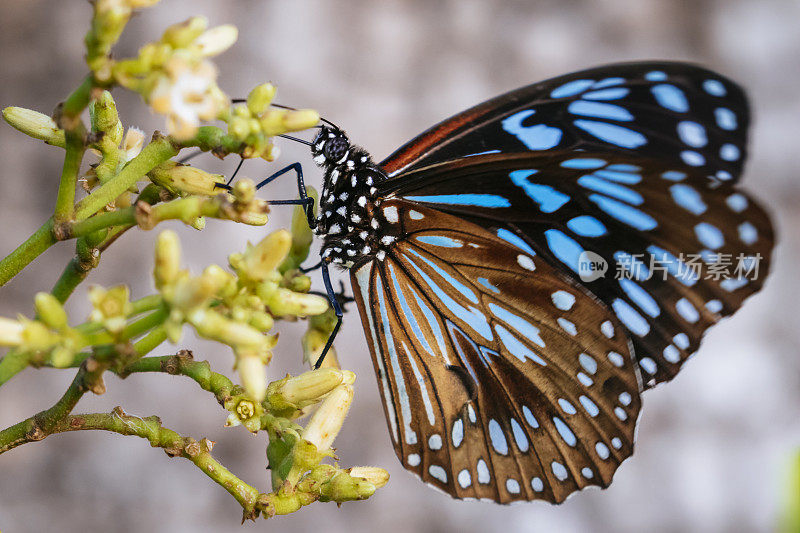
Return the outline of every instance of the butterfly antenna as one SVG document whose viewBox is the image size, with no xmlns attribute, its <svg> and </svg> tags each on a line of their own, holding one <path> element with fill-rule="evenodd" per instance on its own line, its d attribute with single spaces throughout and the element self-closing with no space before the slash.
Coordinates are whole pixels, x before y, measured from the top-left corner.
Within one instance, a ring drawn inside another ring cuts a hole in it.
<svg viewBox="0 0 800 533">
<path fill-rule="evenodd" d="M 275 103 L 271 103 L 270 105 L 281 109 L 294 110 L 298 109 L 293 107 Z M 320 120 L 325 123 L 337 130 L 342 130 L 337 125 L 321 116 Z M 244 103 L 248 100 L 244 99 L 232 99 L 232 103 Z M 314 126 L 319 128 L 322 126 Z"/>
</svg>

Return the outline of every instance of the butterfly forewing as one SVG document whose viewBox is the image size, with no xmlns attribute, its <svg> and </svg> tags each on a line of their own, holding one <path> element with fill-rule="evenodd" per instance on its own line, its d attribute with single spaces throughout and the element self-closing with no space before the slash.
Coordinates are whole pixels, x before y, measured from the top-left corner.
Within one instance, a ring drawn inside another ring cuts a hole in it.
<svg viewBox="0 0 800 533">
<path fill-rule="evenodd" d="M 673 378 L 688 356 L 696 350 L 704 331 L 722 317 L 733 313 L 748 296 L 759 290 L 767 274 L 773 241 L 772 229 L 766 214 L 751 198 L 728 183 L 712 182 L 694 168 L 620 154 L 570 152 L 543 155 L 525 154 L 485 155 L 437 165 L 407 174 L 401 182 L 387 181 L 384 193 L 458 215 L 510 241 L 530 247 L 607 304 L 626 326 L 645 380 L 650 385 Z M 595 279 L 581 277 L 580 262 L 586 253 L 596 253 L 609 268 L 605 274 Z"/>
<path fill-rule="evenodd" d="M 607 486 L 620 463 L 632 453 L 634 431 L 640 405 L 638 378 L 624 330 L 611 311 L 534 254 L 513 246 L 479 226 L 410 202 L 390 199 L 381 206 L 397 214 L 395 226 L 386 230 L 398 239 L 384 261 L 371 261 L 353 268 L 353 285 L 381 387 L 390 430 L 399 459 L 427 482 L 459 498 L 486 498 L 500 502 L 541 499 L 557 502 L 586 485 Z"/>
<path fill-rule="evenodd" d="M 553 150 L 586 150 L 637 154 L 661 161 L 689 165 L 704 175 L 723 181 L 735 181 L 740 174 L 746 155 L 746 138 L 749 121 L 748 103 L 741 88 L 729 79 L 703 68 L 682 63 L 660 62 L 640 62 L 608 65 L 566 75 L 521 88 L 485 102 L 440 123 L 403 146 L 381 163 L 391 176 L 433 164 L 481 153 L 543 152 Z"/>
</svg>

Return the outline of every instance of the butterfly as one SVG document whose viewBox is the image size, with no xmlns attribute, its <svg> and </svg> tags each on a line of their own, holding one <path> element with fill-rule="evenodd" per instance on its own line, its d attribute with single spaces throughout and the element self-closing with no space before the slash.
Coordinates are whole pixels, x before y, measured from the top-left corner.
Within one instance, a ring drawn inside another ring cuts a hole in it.
<svg viewBox="0 0 800 533">
<path fill-rule="evenodd" d="M 509 502 L 540 499 L 556 503 L 590 484 L 607 488 L 620 464 L 632 454 L 642 391 L 673 378 L 699 346 L 704 332 L 760 289 L 768 271 L 774 233 L 765 210 L 737 186 L 745 158 L 749 111 L 744 91 L 728 78 L 695 65 L 669 62 L 636 62 L 588 69 L 514 90 L 451 117 L 411 140 L 379 164 L 330 122 L 322 126 L 311 144 L 312 156 L 325 173 L 315 230 L 322 238 L 323 277 L 330 296 L 329 265 L 347 268 L 377 376 L 392 443 L 403 466 L 431 485 L 456 498 Z"/>
</svg>

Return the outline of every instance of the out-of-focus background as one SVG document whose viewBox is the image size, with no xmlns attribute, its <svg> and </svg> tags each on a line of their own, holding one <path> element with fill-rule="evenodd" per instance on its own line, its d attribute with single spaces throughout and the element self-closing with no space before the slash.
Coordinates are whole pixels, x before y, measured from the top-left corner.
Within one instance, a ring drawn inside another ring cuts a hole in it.
<svg viewBox="0 0 800 533">
<path fill-rule="evenodd" d="M 428 488 L 402 469 L 392 451 L 359 318 L 353 309 L 337 342 L 341 363 L 357 372 L 356 401 L 337 444 L 342 464 L 376 464 L 388 468 L 393 480 L 368 501 L 343 505 L 316 504 L 293 515 L 239 526 L 240 508 L 229 496 L 187 461 L 168 458 L 139 439 L 96 433 L 58 435 L 0 456 L 0 529 L 6 533 L 34 531 L 308 531 L 502 531 L 577 532 L 768 531 L 775 527 L 784 492 L 790 455 L 800 444 L 800 331 L 796 264 L 800 264 L 798 130 L 800 119 L 800 3 L 796 0 L 578 0 L 325 2 L 308 0 L 233 1 L 163 0 L 157 8 L 144 11 L 131 22 L 117 53 L 128 56 L 171 23 L 202 13 L 214 24 L 232 23 L 240 28 L 240 43 L 220 59 L 222 85 L 231 95 L 245 95 L 250 87 L 267 79 L 277 83 L 280 103 L 320 110 L 380 159 L 406 140 L 444 117 L 506 90 L 555 75 L 606 62 L 651 58 L 691 60 L 725 73 L 748 88 L 755 109 L 751 157 L 743 184 L 771 210 L 779 238 L 772 275 L 763 291 L 707 335 L 699 354 L 673 382 L 645 394 L 636 455 L 621 466 L 610 489 L 580 492 L 558 507 L 541 502 L 510 507 L 455 501 Z M 82 39 L 91 13 L 87 2 L 50 0 L 6 0 L 0 3 L 0 104 L 29 107 L 49 113 L 85 74 Z M 83 399 L 77 411 L 107 410 L 117 404 L 140 416 L 158 413 L 169 428 L 218 441 L 214 453 L 236 473 L 265 490 L 265 439 L 222 427 L 225 413 L 191 381 L 168 376 L 107 377 L 108 394 Z M 7 254 L 48 216 L 53 206 L 63 151 L 37 143 L 0 123 L 0 254 Z M 131 232 L 107 253 L 88 281 L 100 284 L 130 283 L 135 297 L 149 292 L 154 232 Z M 71 380 L 71 371 L 29 370 L 0 389 L 0 426 L 5 427 L 52 404 Z M 267 230 L 211 221 L 202 233 L 179 226 L 187 262 L 196 271 L 261 237 Z M 50 287 L 73 250 L 66 244 L 51 250 L 0 292 L 0 315 L 31 314 L 33 293 Z M 309 183 L 320 181 L 306 150 L 287 142 L 277 163 L 248 162 L 242 174 L 256 179 L 298 159 L 305 164 Z M 299 343 L 301 324 L 283 328 L 272 376 L 301 371 Z M 163 125 L 132 96 L 119 93 L 122 120 L 150 131 Z M 231 355 L 189 338 L 186 344 L 221 370 L 230 371 Z M 289 179 L 264 191 L 270 198 L 288 198 L 296 192 Z M 85 286 L 69 306 L 76 321 L 86 315 Z M 268 226 L 274 230 L 288 223 L 289 212 L 276 210 Z M 205 168 L 230 172 L 236 163 L 208 160 Z"/>
</svg>

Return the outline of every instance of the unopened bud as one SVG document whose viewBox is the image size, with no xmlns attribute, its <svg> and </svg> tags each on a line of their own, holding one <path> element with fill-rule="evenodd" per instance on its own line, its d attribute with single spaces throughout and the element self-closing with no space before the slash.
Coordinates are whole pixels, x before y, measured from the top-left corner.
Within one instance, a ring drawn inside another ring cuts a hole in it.
<svg viewBox="0 0 800 533">
<path fill-rule="evenodd" d="M 120 122 L 115 102 L 110 92 L 105 90 L 100 93 L 98 98 L 93 101 L 90 106 L 90 118 L 93 131 L 98 132 L 103 132 L 105 136 L 104 140 L 110 141 L 114 146 L 118 146 L 122 140 L 123 129 Z"/>
<path fill-rule="evenodd" d="M 64 148 L 66 144 L 64 131 L 58 127 L 51 117 L 33 110 L 14 106 L 3 108 L 3 116 L 7 123 L 22 133 L 50 144 Z"/>
<path fill-rule="evenodd" d="M 237 269 L 244 273 L 250 278 L 256 280 L 264 280 L 272 275 L 285 258 L 291 245 L 291 234 L 285 230 L 279 230 L 270 234 L 257 244 L 253 246 L 248 246 L 237 265 Z"/>
<path fill-rule="evenodd" d="M 200 16 L 196 16 L 180 23 L 175 24 L 167 28 L 163 34 L 161 40 L 175 48 L 184 48 L 189 45 L 202 34 L 204 33 L 208 25 L 208 20 L 204 17 Z"/>
<path fill-rule="evenodd" d="M 333 390 L 323 401 L 320 406 L 314 414 L 303 432 L 303 438 L 316 446 L 318 450 L 325 451 L 330 447 L 341 428 L 349 410 L 353 397 L 353 389 L 351 385 L 342 384 Z"/>
<path fill-rule="evenodd" d="M 156 286 L 160 288 L 175 281 L 177 279 L 180 268 L 181 253 L 180 244 L 177 234 L 172 231 L 164 231 L 158 235 L 156 243 L 155 261 L 154 274 Z"/>
<path fill-rule="evenodd" d="M 298 376 L 290 378 L 286 381 L 278 391 L 288 403 L 299 404 L 311 400 L 316 400 L 329 393 L 343 382 L 343 375 L 342 371 L 333 369 L 320 369 L 306 372 Z"/>
<path fill-rule="evenodd" d="M 263 401 L 266 395 L 267 383 L 266 367 L 260 355 L 254 352 L 237 352 L 237 369 L 239 373 L 241 382 L 249 396 L 258 402 Z"/>
<path fill-rule="evenodd" d="M 225 190 L 216 185 L 225 183 L 225 179 L 222 175 L 209 173 L 193 166 L 178 164 L 170 161 L 155 168 L 148 174 L 153 182 L 166 188 L 171 191 L 177 191 L 189 194 L 196 194 L 210 196 L 221 194 Z"/>
<path fill-rule="evenodd" d="M 376 488 L 380 488 L 386 485 L 389 480 L 389 474 L 386 470 L 379 467 L 367 466 L 363 466 L 359 467 L 353 467 L 348 470 L 349 475 L 352 477 L 360 478 L 364 479 L 375 486 Z"/>
<path fill-rule="evenodd" d="M 345 501 L 360 500 L 369 498 L 376 491 L 376 486 L 369 482 L 359 477 L 353 477 L 344 472 L 340 472 L 321 486 L 321 501 L 334 501 L 340 503 Z"/>
<path fill-rule="evenodd" d="M 307 129 L 315 126 L 319 122 L 320 118 L 319 114 L 317 111 L 309 109 L 301 109 L 303 110 L 289 111 L 282 122 L 287 131 L 295 131 Z"/>
<path fill-rule="evenodd" d="M 267 83 L 256 86 L 249 94 L 247 100 L 247 107 L 251 113 L 258 114 L 264 111 L 269 105 L 275 96 L 276 92 L 275 86 L 270 83 Z"/>
<path fill-rule="evenodd" d="M 193 43 L 199 48 L 201 56 L 206 57 L 214 56 L 222 53 L 232 46 L 236 41 L 238 37 L 238 31 L 236 27 L 232 25 L 222 25 L 210 29 L 201 34 Z"/>
<path fill-rule="evenodd" d="M 298 293 L 284 288 L 278 288 L 271 292 L 270 297 L 264 302 L 275 316 L 283 316 L 287 315 L 296 316 L 312 316 L 324 313 L 328 308 L 328 300 L 322 296 L 311 294 Z"/>
<path fill-rule="evenodd" d="M 59 300 L 49 293 L 41 292 L 36 294 L 34 302 L 36 312 L 39 319 L 49 327 L 56 330 L 62 330 L 68 328 L 68 319 L 67 314 Z"/>
</svg>

